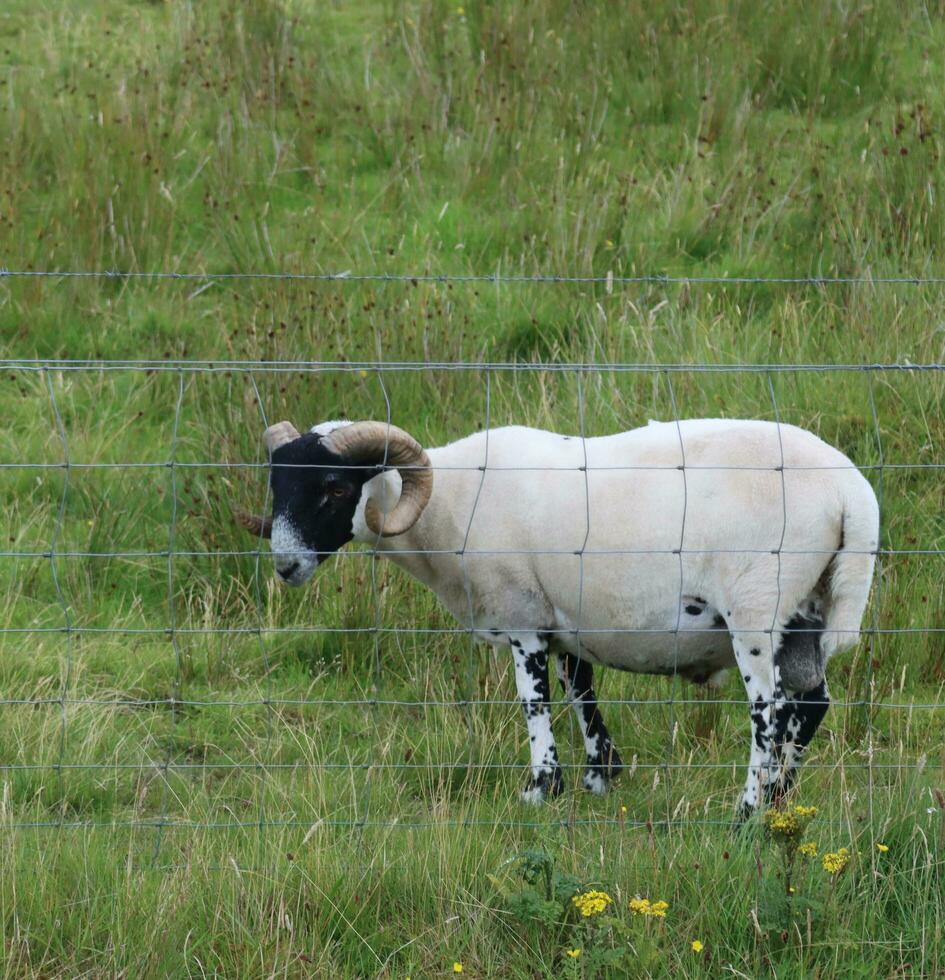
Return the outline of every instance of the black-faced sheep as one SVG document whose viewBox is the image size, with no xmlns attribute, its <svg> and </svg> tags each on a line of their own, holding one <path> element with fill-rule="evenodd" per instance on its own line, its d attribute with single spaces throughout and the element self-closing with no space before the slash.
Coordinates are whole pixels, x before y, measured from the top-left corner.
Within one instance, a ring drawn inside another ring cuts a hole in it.
<svg viewBox="0 0 945 980">
<path fill-rule="evenodd" d="M 698 683 L 710 680 L 727 667 L 737 666 L 748 693 L 753 733 L 743 807 L 747 812 L 790 786 L 803 753 L 829 705 L 824 669 L 831 654 L 856 643 L 870 588 L 878 542 L 879 508 L 870 484 L 844 455 L 802 428 L 760 421 L 706 419 L 654 424 L 612 436 L 585 439 L 520 427 L 496 428 L 426 451 L 404 430 L 378 422 L 328 422 L 302 435 L 285 421 L 264 433 L 271 457 L 272 518 L 240 517 L 247 529 L 270 536 L 277 574 L 289 585 L 302 585 L 323 560 L 351 540 L 368 543 L 432 589 L 457 620 L 489 643 L 510 646 L 529 734 L 532 772 L 524 797 L 535 802 L 561 790 L 561 772 L 551 726 L 549 656 L 554 654 L 566 696 L 575 708 L 587 751 L 586 789 L 602 793 L 622 764 L 598 709 L 592 682 L 593 664 L 652 674 L 680 674 Z"/>
</svg>

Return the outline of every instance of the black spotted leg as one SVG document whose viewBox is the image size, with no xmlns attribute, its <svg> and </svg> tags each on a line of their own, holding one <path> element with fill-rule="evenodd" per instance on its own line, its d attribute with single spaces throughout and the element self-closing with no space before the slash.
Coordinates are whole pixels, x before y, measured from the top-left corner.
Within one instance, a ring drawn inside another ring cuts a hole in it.
<svg viewBox="0 0 945 980">
<path fill-rule="evenodd" d="M 548 669 L 548 641 L 538 633 L 518 633 L 510 640 L 514 663 L 517 692 L 524 711 L 529 737 L 531 764 L 531 778 L 521 797 L 527 802 L 540 802 L 561 792 L 562 778 L 551 722 L 550 687 Z"/>
<path fill-rule="evenodd" d="M 763 803 L 778 803 L 792 786 L 805 749 L 827 711 L 829 700 L 825 680 L 806 693 L 787 693 L 781 681 L 783 666 L 790 675 L 790 666 L 783 661 L 785 634 L 780 629 L 770 633 L 732 630 L 736 658 L 747 692 L 751 711 L 752 737 L 747 780 L 742 800 L 742 812 L 746 817 Z"/>
<path fill-rule="evenodd" d="M 567 653 L 559 653 L 556 658 L 557 672 L 567 700 L 573 707 L 581 729 L 587 756 L 587 766 L 583 780 L 584 789 L 599 794 L 606 792 L 610 780 L 622 769 L 622 762 L 601 716 L 593 686 L 593 669 L 591 664 Z"/>
<path fill-rule="evenodd" d="M 768 788 L 767 798 L 769 803 L 778 803 L 793 786 L 806 749 L 827 712 L 830 701 L 825 679 L 813 689 L 805 693 L 789 694 L 777 711 L 774 752 L 779 765 L 779 774 L 777 782 Z"/>
</svg>

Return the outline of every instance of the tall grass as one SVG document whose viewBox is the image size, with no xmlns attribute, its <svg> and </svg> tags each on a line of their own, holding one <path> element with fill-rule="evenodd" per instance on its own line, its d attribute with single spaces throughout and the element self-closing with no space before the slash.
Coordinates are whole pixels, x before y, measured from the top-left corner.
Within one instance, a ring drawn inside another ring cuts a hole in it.
<svg viewBox="0 0 945 980">
<path fill-rule="evenodd" d="M 939 555 L 887 556 L 868 619 L 884 631 L 830 665 L 835 706 L 817 739 L 799 792 L 817 807 L 822 848 L 853 847 L 856 859 L 825 910 L 785 938 L 764 916 L 778 862 L 758 833 L 734 837 L 728 829 L 747 751 L 747 717 L 735 680 L 714 697 L 661 679 L 602 675 L 601 697 L 653 702 L 604 708 L 631 771 L 608 798 L 585 798 L 572 767 L 563 798 L 536 812 L 516 801 L 527 754 L 508 663 L 457 635 L 400 633 L 372 634 L 309 630 L 384 626 L 454 627 L 428 593 L 396 571 L 354 551 L 338 557 L 303 594 L 276 589 L 251 548 L 231 527 L 230 503 L 263 506 L 264 472 L 198 464 L 261 461 L 261 417 L 314 421 L 387 415 L 432 445 L 473 431 L 488 424 L 525 423 L 597 434 L 679 414 L 769 417 L 811 427 L 864 466 L 945 461 L 942 374 L 913 372 L 673 374 L 601 371 L 582 376 L 548 371 L 292 372 L 3 372 L 0 463 L 152 463 L 154 467 L 0 469 L 3 550 L 31 557 L 0 557 L 0 618 L 5 627 L 79 630 L 0 634 L 0 823 L 2 956 L 6 976 L 438 976 L 462 962 L 467 976 L 559 976 L 563 951 L 511 918 L 503 900 L 515 853 L 540 845 L 566 870 L 626 900 L 639 892 L 672 903 L 651 975 L 930 976 L 942 974 L 943 746 L 938 707 L 945 672 L 944 608 Z M 0 264 L 11 269 L 588 273 L 943 275 L 940 140 L 944 22 L 936 5 L 879 3 L 381 3 L 213 2 L 33 4 L 11 0 L 0 15 Z M 0 357 L 42 357 L 678 363 L 945 362 L 941 287 L 527 285 L 79 280 L 0 279 Z M 900 551 L 941 550 L 945 537 L 939 470 L 867 469 L 884 499 L 883 545 Z M 574 723 L 556 714 L 565 761 L 581 763 Z M 165 551 L 176 510 L 171 596 Z M 176 428 L 176 502 L 166 466 Z"/>
</svg>

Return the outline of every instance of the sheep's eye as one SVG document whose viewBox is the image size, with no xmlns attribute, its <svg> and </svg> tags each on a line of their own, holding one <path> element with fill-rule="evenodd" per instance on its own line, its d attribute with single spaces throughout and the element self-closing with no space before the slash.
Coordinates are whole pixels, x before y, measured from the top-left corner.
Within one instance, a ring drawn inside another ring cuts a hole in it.
<svg viewBox="0 0 945 980">
<path fill-rule="evenodd" d="M 347 492 L 344 487 L 337 486 L 330 488 L 328 492 L 331 497 L 338 498 L 342 498 L 346 496 Z"/>
</svg>

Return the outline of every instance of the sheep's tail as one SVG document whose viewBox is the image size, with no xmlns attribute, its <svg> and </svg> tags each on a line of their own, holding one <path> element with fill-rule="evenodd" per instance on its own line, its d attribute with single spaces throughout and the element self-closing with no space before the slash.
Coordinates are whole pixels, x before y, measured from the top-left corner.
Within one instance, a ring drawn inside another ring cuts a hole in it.
<svg viewBox="0 0 945 980">
<path fill-rule="evenodd" d="M 822 651 L 827 658 L 856 644 L 859 640 L 861 624 L 869 597 L 879 539 L 879 507 L 874 491 L 862 474 L 857 474 L 858 480 L 844 490 L 841 540 L 840 545 L 828 568 L 825 599 L 825 623 L 821 641 Z"/>
</svg>

